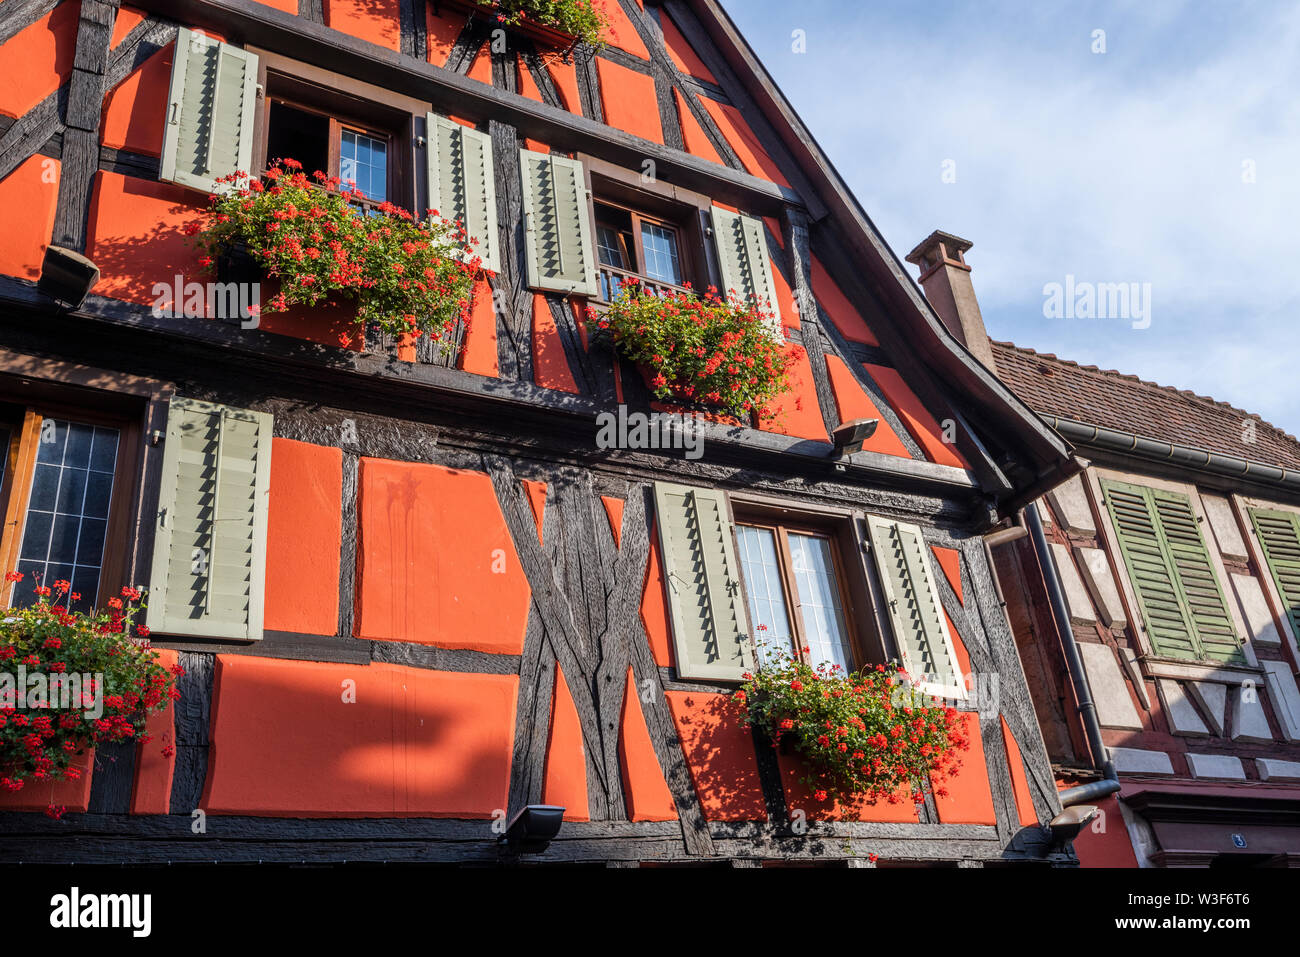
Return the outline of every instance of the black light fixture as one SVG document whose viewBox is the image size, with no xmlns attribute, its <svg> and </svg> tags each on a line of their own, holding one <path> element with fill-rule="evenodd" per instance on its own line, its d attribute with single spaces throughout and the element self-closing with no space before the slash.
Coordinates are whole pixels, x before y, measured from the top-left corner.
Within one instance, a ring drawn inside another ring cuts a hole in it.
<svg viewBox="0 0 1300 957">
<path fill-rule="evenodd" d="M 879 419 L 858 418 L 841 424 L 832 432 L 832 438 L 835 448 L 836 457 L 840 458 L 861 451 L 866 440 L 872 436 L 878 427 Z"/>
<path fill-rule="evenodd" d="M 96 264 L 80 253 L 57 245 L 51 245 L 46 248 L 40 277 L 37 284 L 37 291 L 54 299 L 74 310 L 80 306 L 100 276 L 100 271 Z"/>
<path fill-rule="evenodd" d="M 1098 813 L 1098 807 L 1090 805 L 1075 805 L 1065 809 L 1048 823 L 1047 828 L 1051 835 L 1053 849 L 1063 849 L 1066 842 L 1074 839 L 1087 823 L 1093 819 Z"/>
<path fill-rule="evenodd" d="M 510 821 L 504 834 L 501 839 L 512 854 L 539 853 L 545 850 L 558 833 L 563 822 L 564 807 L 551 805 L 528 805 L 520 810 Z"/>
</svg>

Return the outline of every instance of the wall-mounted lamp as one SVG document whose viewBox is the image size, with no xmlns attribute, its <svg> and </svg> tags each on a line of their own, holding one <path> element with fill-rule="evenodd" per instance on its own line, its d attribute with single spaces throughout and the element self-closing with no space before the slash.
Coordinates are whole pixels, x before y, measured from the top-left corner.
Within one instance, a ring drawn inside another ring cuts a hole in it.
<svg viewBox="0 0 1300 957">
<path fill-rule="evenodd" d="M 842 423 L 833 431 L 832 438 L 835 448 L 835 458 L 842 458 L 861 450 L 866 440 L 872 436 L 878 427 L 879 420 L 861 418 Z"/>
<path fill-rule="evenodd" d="M 90 259 L 75 251 L 51 244 L 46 249 L 37 288 L 38 292 L 48 296 L 74 310 L 80 306 L 100 276 L 100 270 Z"/>
<path fill-rule="evenodd" d="M 549 805 L 529 805 L 520 810 L 509 823 L 502 839 L 511 854 L 539 853 L 545 850 L 558 833 L 563 822 L 564 807 Z"/>
<path fill-rule="evenodd" d="M 1047 829 L 1051 834 L 1053 848 L 1063 849 L 1065 844 L 1076 837 L 1083 827 L 1097 815 L 1098 807 L 1090 805 L 1077 805 L 1066 808 L 1049 822 Z"/>
</svg>

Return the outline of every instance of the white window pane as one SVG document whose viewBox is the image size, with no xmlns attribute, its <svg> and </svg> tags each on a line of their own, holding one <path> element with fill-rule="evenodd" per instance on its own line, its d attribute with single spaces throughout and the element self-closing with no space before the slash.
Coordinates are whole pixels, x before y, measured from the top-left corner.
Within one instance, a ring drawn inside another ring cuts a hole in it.
<svg viewBox="0 0 1300 957">
<path fill-rule="evenodd" d="M 830 541 L 819 536 L 789 533 L 792 564 L 801 606 L 802 621 L 810 651 L 810 661 L 815 666 L 823 662 L 840 665 L 846 672 L 853 669 L 851 647 L 835 574 Z"/>
<path fill-rule="evenodd" d="M 776 648 L 783 647 L 787 651 L 792 648 L 792 636 L 781 579 L 774 534 L 771 530 L 738 524 L 737 532 L 741 564 L 749 600 L 750 617 L 759 649 L 759 664 L 774 660 Z"/>
</svg>

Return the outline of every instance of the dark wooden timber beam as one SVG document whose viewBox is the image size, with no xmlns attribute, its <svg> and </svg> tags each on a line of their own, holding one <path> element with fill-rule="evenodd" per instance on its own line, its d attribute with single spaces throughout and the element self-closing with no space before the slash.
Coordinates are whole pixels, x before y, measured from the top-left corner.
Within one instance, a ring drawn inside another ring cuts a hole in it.
<svg viewBox="0 0 1300 957">
<path fill-rule="evenodd" d="M 594 154 L 630 169 L 640 169 L 643 159 L 654 159 L 659 178 L 765 214 L 777 214 L 788 204 L 803 206 L 806 200 L 793 190 L 635 136 L 547 104 L 497 89 L 415 58 L 361 40 L 251 0 L 144 0 L 136 5 L 154 14 L 221 32 L 229 41 L 251 44 L 376 85 L 428 100 L 434 108 L 481 121 L 492 119 L 515 127 L 521 136 L 541 140 L 554 148 Z"/>
<path fill-rule="evenodd" d="M 597 414 L 609 408 L 592 399 L 543 388 L 524 380 L 509 381 L 489 378 L 439 366 L 412 364 L 393 365 L 387 356 L 355 353 L 202 319 L 153 317 L 150 308 L 90 295 L 80 309 L 65 315 L 78 326 L 97 325 L 142 334 L 138 347 L 157 349 L 161 340 L 190 344 L 205 351 L 242 355 L 245 364 L 263 365 L 277 375 L 291 367 L 310 369 L 320 379 L 342 376 L 356 383 L 381 384 L 390 397 L 406 394 L 422 402 L 437 394 L 494 414 L 506 414 L 522 424 L 531 421 L 567 430 L 586 447 L 593 447 Z M 973 475 L 962 469 L 866 451 L 856 453 L 840 463 L 842 470 L 831 468 L 831 444 L 700 420 L 696 425 L 713 461 L 876 486 L 904 489 L 913 493 L 966 498 L 978 491 Z M 35 310 L 49 317 L 58 305 L 37 292 L 33 283 L 0 276 L 0 304 L 10 307 L 12 320 L 21 322 L 19 310 Z M 618 449 L 606 454 L 618 458 Z"/>
</svg>

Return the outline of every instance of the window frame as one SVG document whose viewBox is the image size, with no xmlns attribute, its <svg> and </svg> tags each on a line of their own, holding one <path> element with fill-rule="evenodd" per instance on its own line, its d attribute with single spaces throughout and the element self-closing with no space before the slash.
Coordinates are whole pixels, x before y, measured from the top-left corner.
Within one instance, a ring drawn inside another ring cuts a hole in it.
<svg viewBox="0 0 1300 957">
<path fill-rule="evenodd" d="M 677 239 L 678 257 L 683 283 L 689 282 L 695 291 L 717 284 L 718 271 L 710 237 L 712 200 L 702 194 L 656 180 L 647 183 L 639 172 L 628 170 L 587 154 L 574 154 L 582 162 L 589 197 L 588 212 L 597 275 L 596 292 L 591 301 L 598 308 L 608 304 L 609 300 L 601 298 L 601 269 L 610 269 L 629 273 L 650 286 L 679 290 L 685 286 L 648 278 L 644 271 L 644 250 L 638 221 L 645 221 L 674 230 Z M 599 257 L 597 204 L 629 212 L 633 219 L 633 236 L 637 268 L 625 270 L 604 266 Z"/>
<path fill-rule="evenodd" d="M 423 161 L 415 153 L 417 138 L 429 109 L 428 103 L 258 48 L 248 48 L 259 57 L 258 98 L 253 138 L 253 176 L 264 176 L 268 161 L 271 103 L 278 101 L 295 109 L 325 117 L 331 122 L 327 175 L 340 176 L 341 137 L 343 128 L 388 140 L 387 200 L 423 219 L 427 186 L 418 172 Z M 382 201 L 358 199 L 365 208 L 376 208 Z"/>
<path fill-rule="evenodd" d="M 861 560 L 862 549 L 856 512 L 788 505 L 761 495 L 730 493 L 733 517 L 732 530 L 745 606 L 752 616 L 752 608 L 749 604 L 749 588 L 740 554 L 738 528 L 743 525 L 774 530 L 777 534 L 777 551 L 783 598 L 795 645 L 793 652 L 797 660 L 811 665 L 810 656 L 803 651 L 808 644 L 788 540 L 789 532 L 829 539 L 834 573 L 852 659 L 846 673 L 885 663 L 888 659 L 887 647 L 880 627 L 877 594 Z M 761 660 L 755 646 L 755 661 Z"/>
<path fill-rule="evenodd" d="M 0 383 L 0 402 L 22 408 L 23 419 L 16 443 L 11 440 L 5 478 L 0 493 L 0 506 L 3 510 L 3 525 L 0 529 L 0 571 L 7 573 L 16 569 L 25 532 L 42 425 L 46 418 L 116 429 L 119 434 L 97 595 L 85 596 L 97 610 L 125 584 L 132 544 L 131 519 L 139 485 L 143 431 L 138 410 L 108 408 L 104 408 L 103 395 L 57 386 L 23 391 L 22 395 Z M 0 606 L 11 607 L 14 595 L 14 584 L 5 581 L 0 592 Z M 78 401 L 95 402 L 97 409 Z"/>
</svg>

